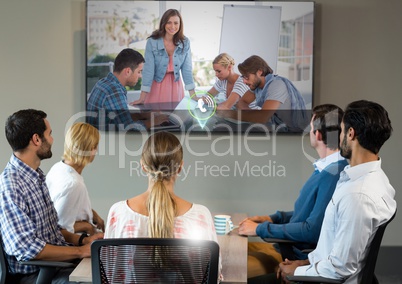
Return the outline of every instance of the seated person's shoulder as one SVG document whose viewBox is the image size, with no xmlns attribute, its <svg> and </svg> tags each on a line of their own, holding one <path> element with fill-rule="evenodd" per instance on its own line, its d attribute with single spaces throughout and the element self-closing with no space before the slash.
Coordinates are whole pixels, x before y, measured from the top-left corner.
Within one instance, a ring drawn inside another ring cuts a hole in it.
<svg viewBox="0 0 402 284">
<path fill-rule="evenodd" d="M 211 212 L 210 211 L 206 206 L 199 204 L 194 203 L 192 207 L 193 210 L 198 213 L 202 213 L 200 214 L 211 216 Z"/>
<path fill-rule="evenodd" d="M 64 192 L 66 193 L 71 192 L 71 193 L 80 189 L 82 184 L 83 184 L 83 181 L 78 178 L 76 178 L 74 174 L 67 171 L 62 173 L 57 171 L 52 171 L 52 168 L 46 176 L 46 182 L 48 187 L 50 191 Z"/>
<path fill-rule="evenodd" d="M 286 88 L 286 84 L 285 83 L 281 78 L 275 77 L 271 83 L 270 82 L 269 88 L 275 89 Z"/>
<path fill-rule="evenodd" d="M 339 160 L 341 161 L 334 162 L 328 165 L 321 173 L 322 176 L 329 176 L 329 178 L 332 178 L 339 179 L 339 175 L 344 169 L 348 164 L 347 160 Z"/>
<path fill-rule="evenodd" d="M 0 192 L 2 193 L 6 191 L 13 192 L 23 192 L 27 185 L 29 188 L 30 179 L 26 179 L 28 178 L 24 172 L 13 167 L 7 167 L 2 173 L 0 177 Z"/>
</svg>

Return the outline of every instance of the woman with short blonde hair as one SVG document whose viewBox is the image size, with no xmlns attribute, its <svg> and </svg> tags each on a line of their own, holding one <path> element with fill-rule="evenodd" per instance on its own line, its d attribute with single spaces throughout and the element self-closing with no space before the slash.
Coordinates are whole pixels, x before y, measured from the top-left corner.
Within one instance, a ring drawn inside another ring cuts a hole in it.
<svg viewBox="0 0 402 284">
<path fill-rule="evenodd" d="M 74 124 L 67 130 L 65 138 L 64 151 L 62 159 L 52 167 L 46 177 L 46 182 L 52 199 L 57 212 L 60 226 L 73 233 L 81 232 L 87 234 L 92 234 L 96 233 L 97 229 L 104 230 L 104 221 L 91 206 L 90 200 L 87 188 L 81 175 L 84 168 L 93 161 L 96 154 L 100 138 L 99 130 L 87 123 L 78 122 Z"/>
<path fill-rule="evenodd" d="M 240 75 L 235 72 L 235 61 L 229 54 L 225 53 L 220 53 L 213 61 L 213 68 L 217 79 L 213 86 L 207 93 L 215 98 L 219 94 L 223 94 L 224 98 L 223 101 L 220 101 L 218 96 L 218 102 L 217 110 L 228 110 L 234 108 L 237 103 L 242 96 L 247 93 L 250 92 L 249 88 L 243 81 Z M 196 100 L 200 98 L 195 97 Z"/>
<path fill-rule="evenodd" d="M 96 128 L 89 124 L 85 123 L 76 123 L 68 129 L 65 138 L 63 160 L 68 160 L 75 164 L 75 165 L 84 167 L 88 164 L 92 162 L 94 158 L 93 150 L 96 152 L 99 143 L 100 137 L 99 132 Z"/>
</svg>

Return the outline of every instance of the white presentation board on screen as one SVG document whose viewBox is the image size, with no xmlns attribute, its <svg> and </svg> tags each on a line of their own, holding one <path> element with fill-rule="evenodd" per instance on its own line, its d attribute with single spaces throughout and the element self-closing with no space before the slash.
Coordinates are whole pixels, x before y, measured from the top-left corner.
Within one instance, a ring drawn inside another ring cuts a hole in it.
<svg viewBox="0 0 402 284">
<path fill-rule="evenodd" d="M 276 72 L 277 68 L 277 64 L 279 37 L 281 18 L 281 7 L 277 6 L 243 5 L 230 4 L 224 6 L 220 47 L 220 53 L 225 52 L 229 54 L 235 59 L 236 65 L 242 62 L 251 55 L 258 55 L 264 59 L 272 69 Z"/>
</svg>

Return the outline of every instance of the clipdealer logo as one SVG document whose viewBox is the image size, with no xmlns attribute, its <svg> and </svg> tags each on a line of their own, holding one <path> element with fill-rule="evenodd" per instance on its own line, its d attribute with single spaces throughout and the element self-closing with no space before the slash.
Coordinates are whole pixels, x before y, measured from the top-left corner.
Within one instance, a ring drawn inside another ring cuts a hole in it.
<svg viewBox="0 0 402 284">
<path fill-rule="evenodd" d="M 247 131 L 241 135 L 235 135 L 232 131 L 228 135 L 220 136 L 214 136 L 207 128 L 204 136 L 191 136 L 192 132 L 182 132 L 177 135 L 183 148 L 192 156 L 201 159 L 212 155 L 216 157 L 236 156 L 243 157 L 244 152 L 254 158 L 250 161 L 245 161 L 240 159 L 235 162 L 231 162 L 224 165 L 219 165 L 219 162 L 207 163 L 200 160 L 189 165 L 184 169 L 182 175 L 186 178 L 190 172 L 193 176 L 209 176 L 214 177 L 219 175 L 224 177 L 230 174 L 233 176 L 254 177 L 262 176 L 279 177 L 286 176 L 286 170 L 284 166 L 279 164 L 274 160 L 267 160 L 267 157 L 275 157 L 277 154 L 277 140 L 276 131 L 271 132 L 267 129 L 265 133 L 257 136 L 252 135 L 252 133 Z M 101 156 L 107 155 L 112 156 L 117 156 L 119 168 L 128 168 L 131 176 L 135 175 L 140 176 L 142 171 L 139 162 L 142 151 L 142 145 L 153 132 L 149 133 L 146 130 L 135 133 L 138 138 L 133 144 L 127 131 L 112 132 L 108 132 L 108 135 L 102 135 L 98 147 L 98 155 Z M 88 112 L 81 112 L 72 116 L 67 123 L 65 128 L 65 132 L 74 122 L 87 116 Z M 204 141 L 208 147 L 199 147 L 199 141 Z M 259 147 L 260 141 L 266 142 L 266 147 Z M 89 115 L 96 115 L 93 112 Z"/>
</svg>

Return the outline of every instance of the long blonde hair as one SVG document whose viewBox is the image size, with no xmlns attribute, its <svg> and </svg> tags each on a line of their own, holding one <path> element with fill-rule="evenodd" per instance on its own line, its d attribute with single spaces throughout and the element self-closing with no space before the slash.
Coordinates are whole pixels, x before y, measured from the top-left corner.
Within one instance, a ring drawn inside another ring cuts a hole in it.
<svg viewBox="0 0 402 284">
<path fill-rule="evenodd" d="M 180 142 L 176 136 L 168 132 L 156 132 L 145 142 L 142 153 L 142 162 L 145 169 L 154 181 L 154 184 L 147 201 L 147 208 L 149 216 L 148 225 L 148 236 L 155 238 L 174 238 L 174 218 L 176 215 L 176 204 L 171 194 L 163 182 L 168 181 L 179 171 L 183 157 L 183 151 Z"/>
</svg>

